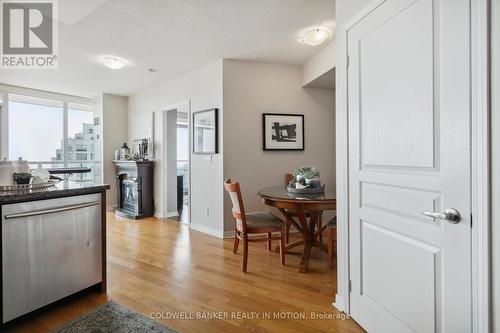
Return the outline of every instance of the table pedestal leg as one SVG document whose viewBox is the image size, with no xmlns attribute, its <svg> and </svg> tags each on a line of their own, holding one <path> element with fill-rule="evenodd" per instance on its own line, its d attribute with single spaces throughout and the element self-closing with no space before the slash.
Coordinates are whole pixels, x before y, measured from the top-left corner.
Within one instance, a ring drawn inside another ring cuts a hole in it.
<svg viewBox="0 0 500 333">
<path fill-rule="evenodd" d="M 307 242 L 304 247 L 302 256 L 298 271 L 302 273 L 304 273 L 308 272 L 309 258 L 310 260 L 311 250 L 311 244 L 308 242 Z"/>
<path fill-rule="evenodd" d="M 310 217 L 309 226 L 303 211 L 299 211 L 297 214 L 299 218 L 302 228 L 302 232 L 304 243 L 304 247 L 301 260 L 299 267 L 299 272 L 303 272 L 303 273 L 308 271 L 309 260 L 311 255 L 311 250 L 314 243 L 314 232 L 317 216 L 316 212 L 310 212 L 311 216 Z"/>
</svg>

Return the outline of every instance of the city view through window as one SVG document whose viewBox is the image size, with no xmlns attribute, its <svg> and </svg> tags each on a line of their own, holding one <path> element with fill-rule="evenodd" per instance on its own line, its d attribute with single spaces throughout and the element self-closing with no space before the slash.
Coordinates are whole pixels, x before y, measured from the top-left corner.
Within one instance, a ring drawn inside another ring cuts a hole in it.
<svg viewBox="0 0 500 333">
<path fill-rule="evenodd" d="M 9 95 L 9 160 L 16 160 L 20 158 L 28 160 L 32 169 L 36 168 L 39 162 L 45 168 L 78 167 L 86 167 L 91 169 L 91 173 L 74 174 L 70 180 L 101 183 L 101 175 L 100 159 L 101 149 L 101 132 L 100 119 L 94 116 L 94 113 L 89 105 L 76 104 L 21 96 L 17 95 Z M 63 138 L 66 131 L 67 137 Z M 64 122 L 66 112 L 66 124 Z"/>
</svg>

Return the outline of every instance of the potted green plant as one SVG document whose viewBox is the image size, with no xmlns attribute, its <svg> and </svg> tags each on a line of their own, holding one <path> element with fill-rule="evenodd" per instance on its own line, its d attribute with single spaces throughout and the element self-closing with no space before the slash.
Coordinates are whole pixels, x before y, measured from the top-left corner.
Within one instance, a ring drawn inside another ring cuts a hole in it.
<svg viewBox="0 0 500 333">
<path fill-rule="evenodd" d="M 18 185 L 23 185 L 30 184 L 30 183 L 32 176 L 30 173 L 15 173 L 13 174 L 14 178 L 14 182 Z"/>
<path fill-rule="evenodd" d="M 299 183 L 301 179 L 304 179 L 306 185 L 310 185 L 312 179 L 319 179 L 320 175 L 320 171 L 315 168 L 310 166 L 302 166 L 302 167 L 295 170 L 293 174 L 296 179 Z"/>
</svg>

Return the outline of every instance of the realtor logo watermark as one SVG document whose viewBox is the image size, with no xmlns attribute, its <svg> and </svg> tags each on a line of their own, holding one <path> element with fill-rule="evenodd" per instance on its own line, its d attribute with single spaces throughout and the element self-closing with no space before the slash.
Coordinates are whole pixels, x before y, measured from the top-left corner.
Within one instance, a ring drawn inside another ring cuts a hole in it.
<svg viewBox="0 0 500 333">
<path fill-rule="evenodd" d="M 1 56 L 0 68 L 5 69 L 53 69 L 58 67 L 58 43 L 56 13 L 56 0 L 23 0 L 0 0 L 1 4 L 2 31 Z"/>
</svg>

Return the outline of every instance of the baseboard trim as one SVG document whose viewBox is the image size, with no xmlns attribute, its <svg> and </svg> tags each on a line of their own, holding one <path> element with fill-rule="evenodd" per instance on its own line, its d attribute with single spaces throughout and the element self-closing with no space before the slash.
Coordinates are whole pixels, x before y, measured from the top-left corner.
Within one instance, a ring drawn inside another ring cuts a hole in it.
<svg viewBox="0 0 500 333">
<path fill-rule="evenodd" d="M 114 211 L 115 209 L 116 207 L 117 209 L 117 205 L 107 205 L 106 207 L 106 211 Z"/>
<path fill-rule="evenodd" d="M 189 224 L 190 229 L 191 229 L 210 235 L 221 239 L 224 238 L 224 234 L 226 234 L 220 230 L 209 227 L 206 226 L 193 223 L 191 223 L 192 224 Z"/>
<path fill-rule="evenodd" d="M 348 313 L 345 308 L 344 298 L 339 294 L 337 293 L 335 296 L 335 301 L 331 305 L 340 311 L 346 313 Z"/>
<path fill-rule="evenodd" d="M 177 217 L 179 216 L 178 211 L 174 211 L 172 212 L 167 212 L 166 217 L 167 218 Z"/>
</svg>

